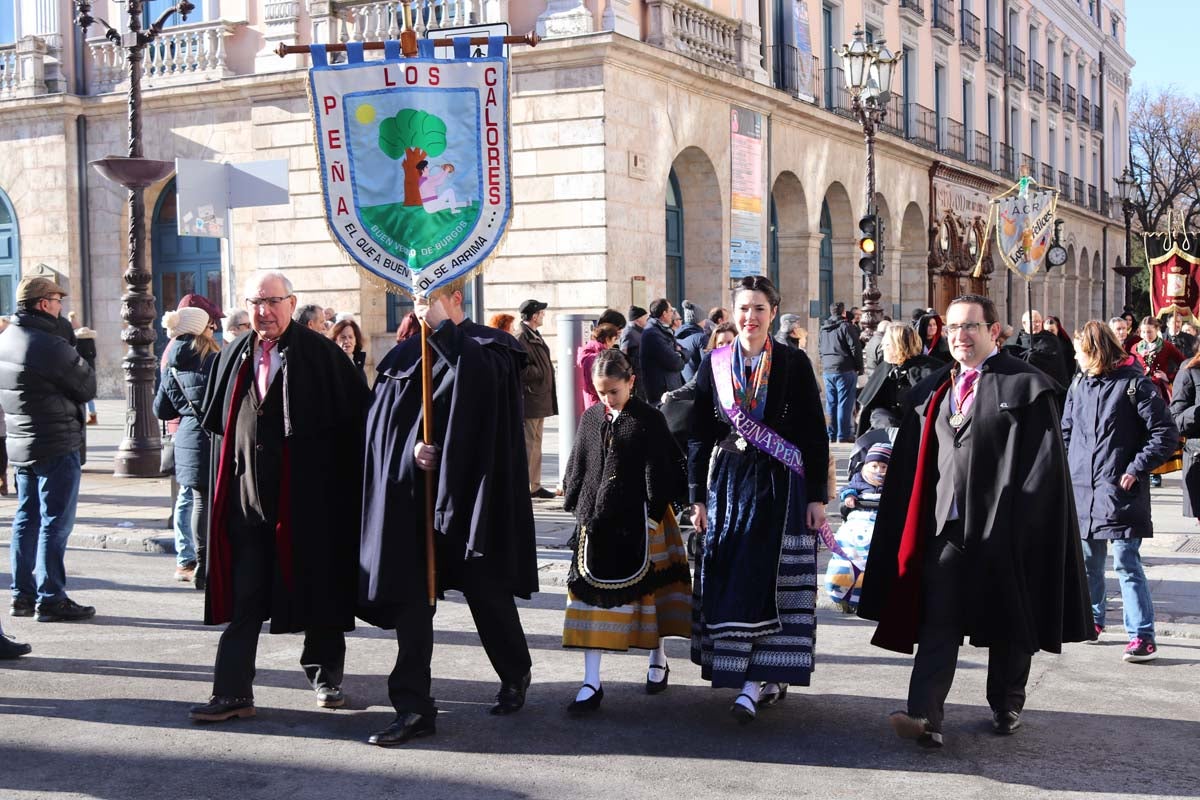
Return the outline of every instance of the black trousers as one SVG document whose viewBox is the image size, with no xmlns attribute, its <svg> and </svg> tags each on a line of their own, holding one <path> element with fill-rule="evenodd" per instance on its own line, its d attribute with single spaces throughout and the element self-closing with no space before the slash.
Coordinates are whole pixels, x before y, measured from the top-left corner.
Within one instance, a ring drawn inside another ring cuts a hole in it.
<svg viewBox="0 0 1200 800">
<path fill-rule="evenodd" d="M 274 536 L 272 527 L 243 525 L 231 520 L 229 531 L 232 549 L 233 612 L 231 621 L 221 635 L 216 658 L 213 695 L 226 697 L 252 697 L 258 641 L 263 622 L 269 617 L 275 567 Z M 337 628 L 313 627 L 306 631 L 300 662 L 312 687 L 340 686 L 343 678 L 345 655 L 345 633 Z"/>
<path fill-rule="evenodd" d="M 928 719 L 933 730 L 941 731 L 944 717 L 944 704 L 953 683 L 960 648 L 965 634 L 965 562 L 960 524 L 950 523 L 941 534 L 929 540 L 923 566 L 922 589 L 923 618 L 918 633 L 918 645 L 908 693 L 908 713 Z M 986 696 L 992 711 L 1022 711 L 1026 697 L 1025 689 L 1029 676 L 1032 654 L 1002 645 L 992 645 L 989 650 Z"/>
<path fill-rule="evenodd" d="M 461 587 L 471 613 L 482 644 L 495 671 L 503 683 L 519 683 L 531 668 L 531 657 L 514 599 L 510 591 L 496 582 L 484 564 L 478 560 L 464 561 L 443 556 L 439 547 L 439 570 L 447 583 Z M 433 609 L 424 603 L 397 607 L 395 625 L 398 649 L 396 663 L 388 679 L 389 697 L 398 715 L 408 713 L 435 714 L 437 710 L 431 692 L 431 667 L 433 644 Z"/>
</svg>

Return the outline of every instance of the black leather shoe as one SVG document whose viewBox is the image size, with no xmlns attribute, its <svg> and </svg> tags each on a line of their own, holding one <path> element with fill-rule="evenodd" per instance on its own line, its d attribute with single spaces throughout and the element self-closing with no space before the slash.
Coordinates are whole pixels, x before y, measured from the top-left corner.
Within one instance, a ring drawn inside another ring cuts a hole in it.
<svg viewBox="0 0 1200 800">
<path fill-rule="evenodd" d="M 741 725 L 746 725 L 752 722 L 756 719 L 757 709 L 757 704 L 748 694 L 740 693 L 730 708 L 730 713 L 737 721 Z M 750 701 L 751 708 L 736 701 L 744 697 Z"/>
<path fill-rule="evenodd" d="M 321 686 L 316 691 L 317 706 L 324 708 L 339 708 L 344 706 L 346 701 L 346 697 L 341 687 L 333 686 Z"/>
<path fill-rule="evenodd" d="M 518 683 L 503 683 L 496 697 L 496 704 L 491 708 L 489 713 L 493 715 L 507 715 L 519 711 L 525 703 L 526 692 L 531 682 L 531 673 L 527 672 Z"/>
<path fill-rule="evenodd" d="M 393 747 L 402 745 L 412 739 L 435 734 L 436 730 L 435 722 L 436 714 L 425 715 L 414 712 L 409 712 L 399 716 L 385 729 L 371 735 L 368 739 L 368 743 L 382 747 Z"/>
<path fill-rule="evenodd" d="M 32 652 L 30 644 L 17 642 L 11 637 L 0 633 L 0 659 L 7 660 L 14 659 Z"/>
<path fill-rule="evenodd" d="M 585 683 L 584 688 L 590 688 L 594 691 L 590 696 L 583 700 L 574 700 L 567 706 L 567 713 L 574 715 L 583 714 L 595 711 L 599 709 L 604 696 L 603 687 L 597 687 Z"/>
<path fill-rule="evenodd" d="M 654 665 L 649 668 L 645 686 L 645 690 L 647 694 L 655 695 L 665 691 L 668 687 L 669 676 L 670 670 L 669 665 L 662 665 L 661 667 Z M 649 669 L 661 668 L 663 676 L 661 681 L 652 681 L 649 676 Z"/>
<path fill-rule="evenodd" d="M 189 714 L 190 720 L 198 722 L 222 722 L 230 719 L 251 717 L 255 716 L 256 711 L 252 697 L 243 697 L 239 698 L 219 696 L 212 696 L 208 704 L 191 707 Z"/>
<path fill-rule="evenodd" d="M 39 603 L 36 610 L 36 621 L 43 622 L 83 621 L 95 616 L 95 607 L 80 605 L 69 598 L 65 598 L 59 601 L 51 603 Z"/>
<path fill-rule="evenodd" d="M 10 615 L 14 617 L 32 617 L 35 612 L 35 599 L 26 597 L 16 597 L 12 599 L 10 607 Z"/>
<path fill-rule="evenodd" d="M 781 702 L 786 697 L 789 685 L 785 683 L 766 683 L 763 688 L 758 705 L 764 708 L 773 706 Z"/>
<path fill-rule="evenodd" d="M 541 488 L 531 493 L 531 498 L 536 499 L 552 499 L 556 497 L 555 493 L 544 488 Z"/>
<path fill-rule="evenodd" d="M 999 735 L 1012 735 L 1021 725 L 1020 712 L 1016 711 L 998 711 L 993 713 L 992 727 L 994 732 Z"/>
<path fill-rule="evenodd" d="M 900 738 L 913 740 L 921 747 L 929 749 L 938 749 L 944 746 L 943 734 L 933 729 L 928 719 L 924 717 L 912 715 L 905 711 L 896 711 L 889 715 L 889 721 L 895 731 Z"/>
</svg>

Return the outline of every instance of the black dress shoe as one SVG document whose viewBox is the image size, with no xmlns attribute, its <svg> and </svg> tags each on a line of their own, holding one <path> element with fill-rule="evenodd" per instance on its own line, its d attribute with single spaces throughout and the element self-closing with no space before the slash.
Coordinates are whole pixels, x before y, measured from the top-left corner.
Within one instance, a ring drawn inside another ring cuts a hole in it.
<svg viewBox="0 0 1200 800">
<path fill-rule="evenodd" d="M 577 715 L 593 712 L 599 709 L 604 696 L 603 687 L 596 687 L 586 683 L 583 687 L 592 689 L 593 693 L 584 700 L 574 700 L 568 705 L 567 710 L 568 714 Z"/>
<path fill-rule="evenodd" d="M 256 712 L 252 697 L 236 697 L 212 696 L 208 704 L 191 707 L 189 714 L 190 719 L 197 722 L 222 722 L 230 719 L 252 717 Z"/>
<path fill-rule="evenodd" d="M 755 720 L 757 711 L 757 704 L 748 694 L 740 693 L 730 708 L 730 713 L 737 721 L 741 725 L 747 725 Z M 736 701 L 744 697 L 750 701 L 750 707 Z"/>
<path fill-rule="evenodd" d="M 414 712 L 409 712 L 399 716 L 385 729 L 371 735 L 368 739 L 368 743 L 382 747 L 393 747 L 401 745 L 412 739 L 435 734 L 436 730 L 435 720 L 437 714 L 421 714 Z"/>
<path fill-rule="evenodd" d="M 26 643 L 18 643 L 11 637 L 4 634 L 0 634 L 0 659 L 7 660 L 14 659 L 32 652 L 31 646 Z"/>
<path fill-rule="evenodd" d="M 1020 712 L 1016 711 L 997 711 L 993 713 L 992 727 L 994 732 L 999 735 L 1012 735 L 1021 725 Z"/>
<path fill-rule="evenodd" d="M 503 683 L 496 697 L 496 703 L 488 712 L 493 715 L 507 715 L 519 711 L 524 705 L 526 693 L 531 681 L 531 673 L 527 672 L 518 683 Z"/>
<path fill-rule="evenodd" d="M 16 597 L 12 599 L 10 607 L 10 615 L 14 617 L 32 617 L 35 612 L 35 599 L 27 597 Z"/>
<path fill-rule="evenodd" d="M 36 610 L 36 621 L 41 622 L 79 621 L 89 619 L 95 616 L 95 608 L 90 606 L 83 606 L 68 598 L 64 597 L 61 601 L 49 603 L 38 603 Z"/>
<path fill-rule="evenodd" d="M 531 498 L 536 499 L 552 499 L 556 497 L 555 493 L 543 488 L 541 488 L 531 493 Z"/>
<path fill-rule="evenodd" d="M 766 683 L 763 688 L 758 705 L 764 708 L 773 706 L 785 699 L 789 685 L 785 683 Z"/>
<path fill-rule="evenodd" d="M 647 694 L 655 695 L 665 691 L 668 687 L 668 683 L 670 670 L 669 665 L 654 665 L 649 668 L 645 686 L 645 690 Z M 661 669 L 663 676 L 661 681 L 652 681 L 649 675 L 650 669 Z"/>
</svg>

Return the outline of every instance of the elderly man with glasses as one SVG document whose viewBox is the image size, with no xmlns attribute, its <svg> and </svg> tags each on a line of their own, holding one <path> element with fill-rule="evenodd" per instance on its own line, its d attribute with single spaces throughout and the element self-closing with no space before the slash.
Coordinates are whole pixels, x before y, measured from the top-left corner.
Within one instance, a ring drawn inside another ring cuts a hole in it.
<svg viewBox="0 0 1200 800">
<path fill-rule="evenodd" d="M 1000 326 L 991 299 L 967 294 L 949 304 L 945 326 L 953 361 L 912 388 L 909 397 L 913 405 L 900 426 L 881 499 L 858 614 L 879 622 L 872 643 L 889 650 L 916 654 L 905 708 L 889 718 L 897 733 L 925 747 L 942 747 L 944 704 L 951 687 L 963 638 L 989 650 L 986 691 L 995 734 L 1008 735 L 1020 728 L 1033 652 L 1060 652 L 1062 643 L 1094 639 L 1078 529 L 1053 380 L 1041 371 L 996 348 Z"/>
<path fill-rule="evenodd" d="M 74 524 L 81 470 L 87 402 L 96 395 L 95 371 L 64 337 L 72 331 L 61 317 L 65 290 L 47 277 L 24 278 L 17 287 L 17 312 L 0 338 L 0 401 L 7 418 L 7 452 L 16 472 L 17 505 L 13 518 L 11 549 L 12 587 L 11 615 L 35 616 L 39 622 L 76 621 L 93 617 L 96 609 L 76 603 L 66 594 L 65 549 Z"/>
<path fill-rule="evenodd" d="M 263 272 L 250 278 L 245 297 L 253 328 L 222 350 L 203 403 L 203 426 L 213 434 L 212 450 L 216 471 L 209 538 L 205 622 L 212 625 L 228 623 L 218 646 L 211 702 L 191 709 L 193 721 L 214 722 L 255 715 L 252 685 L 258 639 L 263 621 L 270 620 L 270 633 L 305 633 L 301 663 L 320 707 L 337 708 L 346 702 L 341 688 L 345 651 L 344 632 L 353 629 L 360 516 L 362 446 L 368 391 L 353 366 L 333 341 L 291 320 L 297 303 L 290 280 L 280 272 Z M 317 462 L 308 457 L 316 451 L 331 457 Z"/>
</svg>

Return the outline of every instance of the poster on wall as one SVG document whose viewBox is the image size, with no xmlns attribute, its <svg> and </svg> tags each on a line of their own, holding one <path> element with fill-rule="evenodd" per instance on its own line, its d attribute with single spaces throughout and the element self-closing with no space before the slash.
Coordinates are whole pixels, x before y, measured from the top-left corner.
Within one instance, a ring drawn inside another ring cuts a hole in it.
<svg viewBox="0 0 1200 800">
<path fill-rule="evenodd" d="M 814 98 L 811 92 L 814 82 L 814 67 L 808 5 L 807 0 L 793 0 L 793 31 L 796 50 L 796 68 L 793 74 L 797 76 L 798 85 L 796 89 L 799 96 L 812 102 Z"/>
<path fill-rule="evenodd" d="M 734 281 L 747 275 L 764 274 L 763 231 L 763 116 L 757 112 L 732 106 L 731 111 L 731 173 L 730 276 Z"/>
</svg>

